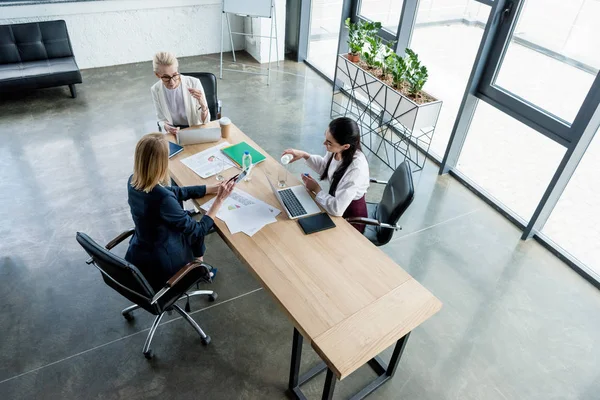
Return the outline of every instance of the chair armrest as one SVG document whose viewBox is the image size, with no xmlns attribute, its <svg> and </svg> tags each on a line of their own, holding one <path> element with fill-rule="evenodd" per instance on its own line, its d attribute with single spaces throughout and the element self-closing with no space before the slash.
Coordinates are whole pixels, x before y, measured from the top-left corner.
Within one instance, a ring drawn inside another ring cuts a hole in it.
<svg viewBox="0 0 600 400">
<path fill-rule="evenodd" d="M 388 182 L 387 181 L 383 181 L 371 178 L 370 179 L 370 183 L 384 184 L 385 186 Z"/>
<path fill-rule="evenodd" d="M 193 270 L 204 265 L 203 263 L 199 262 L 190 262 L 180 269 L 174 276 L 170 278 L 162 289 L 155 294 L 151 301 L 151 305 L 155 304 L 160 298 L 164 295 L 182 279 L 189 273 Z"/>
<path fill-rule="evenodd" d="M 402 230 L 402 227 L 397 225 L 392 225 L 385 223 L 380 223 L 379 227 L 389 229 L 398 230 Z"/>
<path fill-rule="evenodd" d="M 350 218 L 347 218 L 346 221 L 350 223 L 356 224 L 360 224 L 376 226 L 382 228 L 398 230 L 402 230 L 401 226 L 386 224 L 388 223 L 383 223 L 375 219 L 360 217 L 354 217 Z"/>
<path fill-rule="evenodd" d="M 222 102 L 221 100 L 217 100 L 217 119 L 220 119 L 222 115 Z"/>
<path fill-rule="evenodd" d="M 361 224 L 367 225 L 380 226 L 381 224 L 378 220 L 369 218 L 361 217 L 350 217 L 352 218 L 347 218 L 346 221 L 350 223 Z"/>
<path fill-rule="evenodd" d="M 201 266 L 202 266 L 202 262 L 190 262 L 183 267 L 174 275 L 169 279 L 165 285 L 167 287 L 172 287 L 178 282 L 192 270 Z"/>
<path fill-rule="evenodd" d="M 108 250 L 110 250 L 116 246 L 124 240 L 133 234 L 135 232 L 134 228 L 124 232 L 119 235 L 109 242 L 105 247 Z"/>
</svg>

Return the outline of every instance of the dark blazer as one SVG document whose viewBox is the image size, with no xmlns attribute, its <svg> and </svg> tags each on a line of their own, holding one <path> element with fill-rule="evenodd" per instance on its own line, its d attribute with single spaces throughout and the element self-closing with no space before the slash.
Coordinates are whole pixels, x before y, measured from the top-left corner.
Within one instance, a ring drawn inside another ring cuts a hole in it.
<svg viewBox="0 0 600 400">
<path fill-rule="evenodd" d="M 135 226 L 135 232 L 131 238 L 125 259 L 135 265 L 155 289 L 162 288 L 166 282 L 180 269 L 194 258 L 194 249 L 201 247 L 201 254 L 204 250 L 203 239 L 215 222 L 209 217 L 204 215 L 200 221 L 194 220 L 182 207 L 180 203 L 191 198 L 199 198 L 204 196 L 206 192 L 206 186 L 172 187 L 165 187 L 158 185 L 148 193 L 132 188 L 130 176 L 128 183 L 128 201 Z"/>
</svg>

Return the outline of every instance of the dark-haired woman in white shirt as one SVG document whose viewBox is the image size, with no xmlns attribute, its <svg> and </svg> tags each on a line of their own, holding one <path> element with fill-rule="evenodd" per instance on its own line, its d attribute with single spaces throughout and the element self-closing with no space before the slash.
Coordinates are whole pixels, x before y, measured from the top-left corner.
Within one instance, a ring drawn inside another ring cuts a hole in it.
<svg viewBox="0 0 600 400">
<path fill-rule="evenodd" d="M 356 122 L 344 116 L 331 121 L 325 134 L 324 144 L 328 153 L 324 156 L 312 155 L 304 151 L 293 149 L 286 150 L 283 154 L 289 154 L 293 156 L 291 162 L 304 159 L 309 167 L 319 175 L 319 181 L 327 180 L 330 185 L 328 192 L 324 191 L 316 180 L 309 173 L 302 176 L 303 181 L 308 190 L 316 194 L 315 200 L 325 211 L 334 216 L 343 216 L 344 218 L 368 216 L 365 195 L 369 186 L 369 167 L 365 155 L 361 152 L 360 137 L 360 131 Z M 363 234 L 365 226 L 361 224 L 352 225 Z"/>
</svg>

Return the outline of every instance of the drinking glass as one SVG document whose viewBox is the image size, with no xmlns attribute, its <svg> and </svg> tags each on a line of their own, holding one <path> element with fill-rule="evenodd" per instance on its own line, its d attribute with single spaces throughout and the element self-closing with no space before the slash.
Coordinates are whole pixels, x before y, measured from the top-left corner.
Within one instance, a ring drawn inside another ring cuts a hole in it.
<svg viewBox="0 0 600 400">
<path fill-rule="evenodd" d="M 278 168 L 278 187 L 282 187 L 280 188 L 286 187 L 287 176 L 288 170 L 288 166 L 287 164 L 282 167 L 284 168 Z"/>
</svg>

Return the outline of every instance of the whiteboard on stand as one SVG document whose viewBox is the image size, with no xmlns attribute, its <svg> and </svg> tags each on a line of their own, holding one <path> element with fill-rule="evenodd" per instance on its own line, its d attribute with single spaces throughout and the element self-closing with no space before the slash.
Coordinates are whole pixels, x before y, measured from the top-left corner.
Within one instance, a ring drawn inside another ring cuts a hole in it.
<svg viewBox="0 0 600 400">
<path fill-rule="evenodd" d="M 271 18 L 271 12 L 272 0 L 223 0 L 223 12 L 227 13 L 247 15 L 249 16 L 256 17 Z"/>
</svg>

